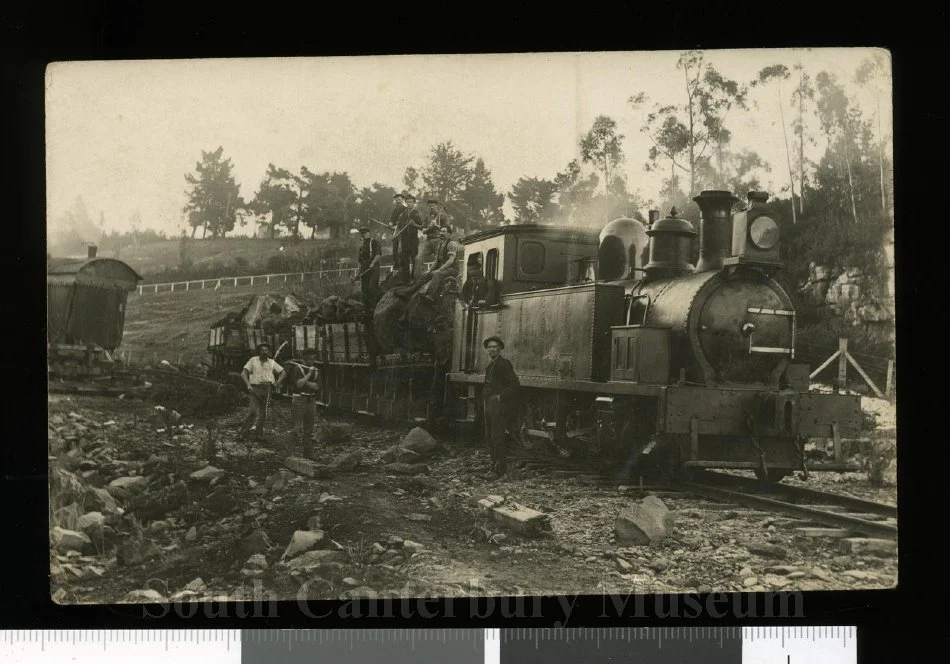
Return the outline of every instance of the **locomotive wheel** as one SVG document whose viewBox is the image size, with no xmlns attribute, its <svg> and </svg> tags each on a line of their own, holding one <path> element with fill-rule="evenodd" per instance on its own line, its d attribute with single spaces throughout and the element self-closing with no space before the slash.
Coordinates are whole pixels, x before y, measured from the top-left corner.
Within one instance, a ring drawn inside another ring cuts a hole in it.
<svg viewBox="0 0 950 664">
<path fill-rule="evenodd" d="M 514 425 L 509 431 L 509 433 L 519 447 L 529 451 L 541 451 L 546 447 L 547 443 L 541 439 L 532 436 L 528 434 L 528 429 L 538 429 L 540 426 L 537 421 L 537 413 L 535 407 L 530 403 L 522 403 Z"/>
</svg>

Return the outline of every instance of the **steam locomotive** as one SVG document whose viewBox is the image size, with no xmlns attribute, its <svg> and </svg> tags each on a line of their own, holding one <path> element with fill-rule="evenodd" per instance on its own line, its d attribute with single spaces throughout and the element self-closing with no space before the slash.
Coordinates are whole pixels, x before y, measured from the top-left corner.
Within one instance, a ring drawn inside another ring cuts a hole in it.
<svg viewBox="0 0 950 664">
<path fill-rule="evenodd" d="M 492 335 L 501 337 L 522 385 L 518 416 L 508 430 L 516 444 L 568 456 L 581 453 L 619 459 L 633 465 L 644 459 L 660 459 L 665 467 L 682 471 L 697 468 L 752 469 L 763 480 L 776 481 L 796 470 L 844 470 L 840 439 L 858 435 L 861 419 L 859 397 L 809 391 L 809 366 L 795 361 L 796 310 L 788 292 L 776 277 L 782 267 L 780 219 L 761 192 L 751 192 L 744 210 L 732 212 L 739 201 L 728 191 L 704 191 L 694 199 L 702 210 L 699 233 L 674 211 L 647 227 L 633 219 L 615 219 L 600 231 L 541 225 L 513 225 L 478 232 L 461 240 L 465 251 L 460 294 L 426 306 L 415 293 L 394 325 L 392 301 L 379 302 L 373 321 L 294 327 L 294 360 L 322 367 L 322 405 L 369 415 L 420 423 L 439 417 L 454 424 L 477 425 L 480 420 L 481 392 L 488 358 L 481 342 Z M 835 440 L 833 457 L 816 462 L 806 457 L 804 443 L 811 438 Z M 699 261 L 690 260 L 698 234 Z"/>
</svg>

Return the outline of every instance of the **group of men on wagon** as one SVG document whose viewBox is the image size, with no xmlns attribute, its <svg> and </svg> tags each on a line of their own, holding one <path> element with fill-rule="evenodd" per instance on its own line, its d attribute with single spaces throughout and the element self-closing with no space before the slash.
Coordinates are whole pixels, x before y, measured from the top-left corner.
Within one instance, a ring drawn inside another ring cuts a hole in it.
<svg viewBox="0 0 950 664">
<path fill-rule="evenodd" d="M 428 199 L 425 219 L 417 208 L 415 197 L 407 191 L 393 195 L 394 205 L 388 224 L 392 232 L 393 269 L 412 282 L 418 277 L 431 282 L 426 293 L 437 294 L 447 278 L 458 277 L 462 253 L 461 246 L 451 238 L 452 230 L 443 206 L 436 198 Z M 373 229 L 367 225 L 359 229 L 362 239 L 358 256 L 358 273 L 364 305 L 369 309 L 379 293 L 380 263 L 382 255 L 381 244 L 373 235 Z M 424 275 L 420 275 L 420 265 L 434 258 L 433 268 Z M 424 235 L 424 241 L 420 244 L 420 233 Z"/>
</svg>

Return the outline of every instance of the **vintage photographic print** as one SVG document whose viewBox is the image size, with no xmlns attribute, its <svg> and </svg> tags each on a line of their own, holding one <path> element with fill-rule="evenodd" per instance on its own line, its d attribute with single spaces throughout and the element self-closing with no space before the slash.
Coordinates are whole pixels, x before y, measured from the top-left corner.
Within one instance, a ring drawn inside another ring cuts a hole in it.
<svg viewBox="0 0 950 664">
<path fill-rule="evenodd" d="M 147 603 L 274 598 L 278 600 L 801 591 L 894 588 L 897 584 L 896 402 L 891 60 L 885 49 L 798 49 L 59 62 L 46 71 L 50 595 L 57 604 Z"/>
</svg>

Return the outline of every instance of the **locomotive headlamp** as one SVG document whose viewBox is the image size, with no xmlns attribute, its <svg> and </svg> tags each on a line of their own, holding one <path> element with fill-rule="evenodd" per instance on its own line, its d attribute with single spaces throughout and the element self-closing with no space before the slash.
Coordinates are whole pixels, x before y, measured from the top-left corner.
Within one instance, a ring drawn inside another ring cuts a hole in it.
<svg viewBox="0 0 950 664">
<path fill-rule="evenodd" d="M 749 229 L 749 233 L 751 240 L 756 247 L 762 250 L 766 250 L 770 249 L 776 245 L 779 239 L 779 233 L 778 226 L 775 220 L 767 216 L 758 216 L 752 223 Z"/>
</svg>

